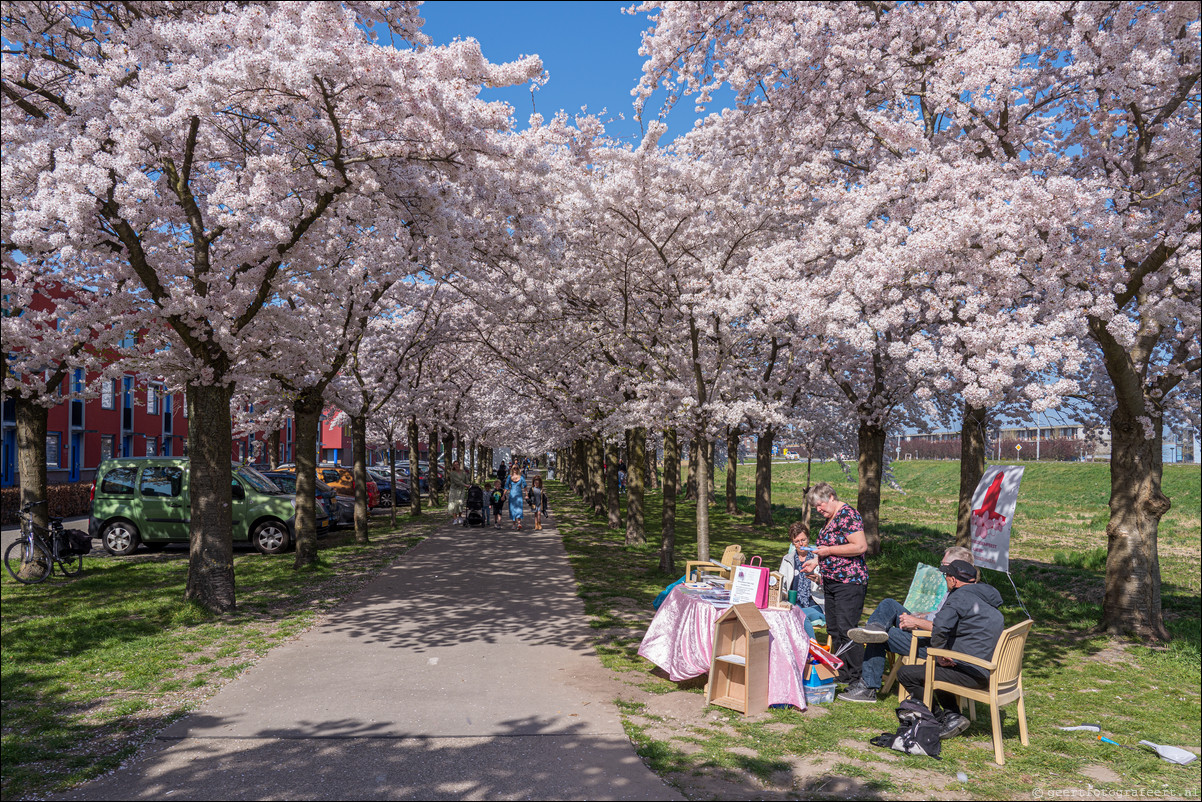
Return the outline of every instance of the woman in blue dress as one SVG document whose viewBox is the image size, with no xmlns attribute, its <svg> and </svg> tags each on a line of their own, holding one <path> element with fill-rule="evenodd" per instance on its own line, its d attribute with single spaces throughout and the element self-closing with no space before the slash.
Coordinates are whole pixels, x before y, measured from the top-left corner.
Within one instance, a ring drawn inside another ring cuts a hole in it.
<svg viewBox="0 0 1202 802">
<path fill-rule="evenodd" d="M 515 524 L 514 529 L 521 530 L 524 507 L 523 497 L 527 484 L 521 473 L 521 469 L 515 460 L 512 470 L 506 482 L 505 488 L 508 493 L 510 518 Z"/>
</svg>

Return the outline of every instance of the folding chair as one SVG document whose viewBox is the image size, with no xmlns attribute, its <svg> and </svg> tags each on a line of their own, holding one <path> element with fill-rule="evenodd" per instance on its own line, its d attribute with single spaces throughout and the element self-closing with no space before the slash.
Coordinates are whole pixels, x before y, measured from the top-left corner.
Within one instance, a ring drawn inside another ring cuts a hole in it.
<svg viewBox="0 0 1202 802">
<path fill-rule="evenodd" d="M 931 632 L 922 630 L 913 630 L 908 655 L 899 655 L 889 652 L 888 656 L 890 663 L 890 668 L 882 683 L 881 696 L 888 693 L 892 685 L 896 680 L 900 666 L 921 665 L 926 661 L 919 654 L 919 649 L 926 645 L 919 642 L 930 638 Z M 898 686 L 898 703 L 904 701 L 910 696 L 904 687 L 899 681 Z"/>
<path fill-rule="evenodd" d="M 726 548 L 720 561 L 687 561 L 685 576 L 687 581 L 694 581 L 693 572 L 695 568 L 703 569 L 710 573 L 714 573 L 728 580 L 732 578 L 734 567 L 743 563 L 742 546 L 736 544 Z"/>
</svg>

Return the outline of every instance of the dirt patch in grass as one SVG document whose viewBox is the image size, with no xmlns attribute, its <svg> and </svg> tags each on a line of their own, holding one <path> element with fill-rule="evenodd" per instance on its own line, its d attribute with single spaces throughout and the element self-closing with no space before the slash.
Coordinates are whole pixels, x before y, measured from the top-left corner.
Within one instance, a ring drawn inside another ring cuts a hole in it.
<svg viewBox="0 0 1202 802">
<path fill-rule="evenodd" d="M 1080 773 L 1091 780 L 1098 782 L 1113 783 L 1122 780 L 1121 775 L 1107 767 L 1095 764 L 1084 767 L 1080 770 Z"/>
</svg>

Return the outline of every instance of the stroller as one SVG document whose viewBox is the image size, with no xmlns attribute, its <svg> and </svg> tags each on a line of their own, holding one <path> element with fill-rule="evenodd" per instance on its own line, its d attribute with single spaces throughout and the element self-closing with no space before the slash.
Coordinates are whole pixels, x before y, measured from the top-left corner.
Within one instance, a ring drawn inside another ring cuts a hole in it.
<svg viewBox="0 0 1202 802">
<path fill-rule="evenodd" d="M 479 485 L 473 484 L 466 490 L 465 503 L 466 515 L 464 519 L 464 526 L 484 526 L 486 522 L 486 508 L 484 491 Z"/>
</svg>

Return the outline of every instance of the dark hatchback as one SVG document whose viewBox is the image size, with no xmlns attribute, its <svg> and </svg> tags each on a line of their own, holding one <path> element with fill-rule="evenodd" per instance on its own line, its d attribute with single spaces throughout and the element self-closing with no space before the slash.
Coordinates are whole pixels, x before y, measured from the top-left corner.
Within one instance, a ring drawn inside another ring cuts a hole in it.
<svg viewBox="0 0 1202 802">
<path fill-rule="evenodd" d="M 402 475 L 398 469 L 397 476 L 398 483 L 394 493 L 390 478 L 389 471 L 385 468 L 377 468 L 373 467 L 368 469 L 369 476 L 374 480 L 379 489 L 382 506 L 389 506 L 394 503 L 398 506 L 408 506 L 411 502 L 410 489 L 408 483 L 408 475 Z"/>
<path fill-rule="evenodd" d="M 343 523 L 337 495 L 333 489 L 320 480 L 316 480 L 316 495 L 319 504 L 330 522 L 331 527 Z M 262 474 L 268 478 L 283 491 L 295 495 L 296 491 L 296 474 L 279 471 L 263 471 Z M 353 521 L 353 508 L 350 520 Z"/>
</svg>

